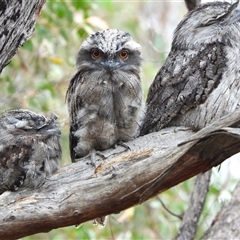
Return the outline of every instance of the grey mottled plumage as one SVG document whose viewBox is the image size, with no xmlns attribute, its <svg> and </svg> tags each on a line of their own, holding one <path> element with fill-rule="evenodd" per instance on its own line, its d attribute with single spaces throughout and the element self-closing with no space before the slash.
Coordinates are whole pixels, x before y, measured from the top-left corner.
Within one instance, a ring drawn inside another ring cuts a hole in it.
<svg viewBox="0 0 240 240">
<path fill-rule="evenodd" d="M 197 129 L 201 128 L 221 117 L 234 111 L 240 104 L 240 34 L 240 11 L 236 9 L 238 2 L 231 4 L 224 2 L 213 2 L 204 4 L 190 12 L 186 16 L 176 28 L 174 36 L 171 50 L 163 66 L 157 74 L 148 94 L 146 118 L 144 122 L 141 134 L 145 134 L 149 132 L 157 131 L 163 127 L 172 125 L 176 126 L 180 125 L 187 126 Z"/>
<path fill-rule="evenodd" d="M 18 189 L 19 187 L 33 189 L 41 186 L 44 182 L 45 178 L 58 169 L 61 156 L 61 148 L 59 143 L 60 131 L 55 122 L 56 116 L 49 118 L 43 116 L 27 110 L 9 110 L 0 115 L 0 194 L 7 190 L 14 191 Z"/>
<path fill-rule="evenodd" d="M 77 72 L 73 77 L 70 82 L 66 97 L 70 116 L 70 148 L 71 156 L 73 163 L 77 159 L 95 151 L 99 151 L 110 148 L 119 142 L 129 141 L 139 135 L 141 121 L 143 116 L 142 101 L 142 91 L 140 77 L 140 66 L 141 62 L 140 51 L 140 45 L 133 41 L 129 33 L 124 32 L 114 29 L 109 29 L 103 31 L 97 32 L 89 36 L 83 43 L 77 55 Z M 104 218 L 100 218 L 96 221 L 103 225 Z"/>
<path fill-rule="evenodd" d="M 78 53 L 77 60 L 77 72 L 71 79 L 67 93 L 67 100 L 70 118 L 70 150 L 73 163 L 78 158 L 82 157 L 90 153 L 94 149 L 100 151 L 114 146 L 117 142 L 126 141 L 133 139 L 139 134 L 139 130 L 142 113 L 142 91 L 140 79 L 140 45 L 133 41 L 130 34 L 114 29 L 108 29 L 91 35 L 84 41 Z"/>
</svg>

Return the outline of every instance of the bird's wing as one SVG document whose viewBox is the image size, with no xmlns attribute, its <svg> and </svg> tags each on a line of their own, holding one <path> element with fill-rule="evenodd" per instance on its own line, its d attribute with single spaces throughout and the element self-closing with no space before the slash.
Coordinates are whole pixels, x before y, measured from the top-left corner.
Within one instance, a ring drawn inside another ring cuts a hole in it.
<svg viewBox="0 0 240 240">
<path fill-rule="evenodd" d="M 210 44 L 205 49 L 194 50 L 188 49 L 184 50 L 172 49 L 164 64 L 157 74 L 149 90 L 146 106 L 147 107 L 146 116 L 141 132 L 142 135 L 151 132 L 159 130 L 165 126 L 174 118 L 182 115 L 191 109 L 204 102 L 212 91 L 219 83 L 222 76 L 222 72 L 226 64 L 226 54 L 221 43 Z"/>
<path fill-rule="evenodd" d="M 75 135 L 74 133 L 80 128 L 81 123 L 82 122 L 78 120 L 77 113 L 78 113 L 80 108 L 82 108 L 83 104 L 83 100 L 82 98 L 81 91 L 77 91 L 78 85 L 82 84 L 83 78 L 83 71 L 78 71 L 72 78 L 69 85 L 66 95 L 66 100 L 68 104 L 69 113 L 70 119 L 70 124 L 69 122 L 70 128 L 69 137 L 70 151 L 70 155 L 73 162 L 74 162 L 76 157 L 74 149 L 77 145 L 79 140 L 78 139 Z"/>
<path fill-rule="evenodd" d="M 26 174 L 24 170 L 21 166 L 25 159 L 24 158 L 31 153 L 31 148 L 24 148 L 22 145 L 21 148 L 16 147 L 16 145 L 11 145 L 11 143 L 8 143 L 8 145 L 3 145 L 0 151 L 0 194 L 7 190 L 15 191 L 16 190 L 22 185 L 26 176 Z"/>
<path fill-rule="evenodd" d="M 20 121 L 17 119 L 18 115 L 17 111 L 8 111 L 0 115 L 0 194 L 7 190 L 13 191 L 22 185 L 24 180 L 26 176 L 23 166 L 25 161 L 27 161 L 32 151 L 31 144 L 28 146 L 22 144 L 21 137 L 16 137 L 15 132 L 19 131 L 18 127 L 21 125 Z M 25 126 L 25 122 L 22 124 Z"/>
</svg>

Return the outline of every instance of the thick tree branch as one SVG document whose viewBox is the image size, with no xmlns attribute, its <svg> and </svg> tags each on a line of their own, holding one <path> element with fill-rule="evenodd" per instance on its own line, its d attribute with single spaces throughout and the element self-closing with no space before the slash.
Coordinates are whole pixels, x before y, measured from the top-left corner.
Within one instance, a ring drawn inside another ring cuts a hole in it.
<svg viewBox="0 0 240 240">
<path fill-rule="evenodd" d="M 31 36 L 34 30 L 34 26 L 37 18 L 45 1 L 46 0 L 32 0 L 30 1 L 26 0 L 18 1 L 14 1 L 0 0 L 0 24 L 1 28 L 0 29 L 0 74 L 3 68 L 8 64 L 10 60 L 14 55 L 19 47 L 25 43 Z"/>
<path fill-rule="evenodd" d="M 116 149 L 103 152 L 108 159 L 99 161 L 96 169 L 87 164 L 90 159 L 84 158 L 78 162 L 64 167 L 50 178 L 46 182 L 41 188 L 33 191 L 6 192 L 0 196 L 0 239 L 9 239 L 18 238 L 40 232 L 47 232 L 55 228 L 77 224 L 105 215 L 119 212 L 125 209 L 138 204 L 193 176 L 206 171 L 219 164 L 227 158 L 240 151 L 240 129 L 225 128 L 240 119 L 240 110 L 231 115 L 195 133 L 186 128 L 175 127 L 164 129 L 157 133 L 153 133 L 139 138 L 129 143 L 131 150 L 116 154 L 124 150 L 121 146 Z"/>
</svg>

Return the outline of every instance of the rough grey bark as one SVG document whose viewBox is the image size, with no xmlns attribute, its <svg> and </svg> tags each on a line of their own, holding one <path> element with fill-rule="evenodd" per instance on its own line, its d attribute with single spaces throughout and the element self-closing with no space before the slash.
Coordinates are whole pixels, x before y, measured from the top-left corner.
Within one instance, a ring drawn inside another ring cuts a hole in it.
<svg viewBox="0 0 240 240">
<path fill-rule="evenodd" d="M 194 188 L 192 194 L 191 194 L 188 207 L 183 217 L 176 240 L 190 240 L 195 238 L 195 235 L 197 230 L 197 226 L 199 219 L 201 215 L 204 204 L 208 190 L 211 176 L 211 170 L 207 172 L 206 173 L 197 175 L 194 185 Z"/>
<path fill-rule="evenodd" d="M 45 1 L 46 0 L 34 0 L 30 1 L 26 0 L 18 1 L 14 1 L 0 0 L 0 27 L 1 25 L 0 32 L 0 74 L 3 68 L 8 64 L 10 60 L 14 55 L 19 47 L 25 43 L 31 36 L 34 30 L 34 26 L 37 18 Z"/>
<path fill-rule="evenodd" d="M 185 0 L 185 3 L 188 10 L 190 11 L 197 7 L 199 4 L 200 6 L 201 0 Z"/>
<path fill-rule="evenodd" d="M 236 187 L 233 194 L 231 201 L 225 206 L 222 209 L 216 217 L 209 229 L 204 235 L 201 240 L 218 239 L 239 239 L 240 237 L 240 229 L 239 225 L 240 213 L 240 182 L 239 182 Z"/>
<path fill-rule="evenodd" d="M 240 109 L 232 115 L 220 120 L 196 133 L 187 128 L 175 127 L 164 129 L 159 132 L 146 135 L 128 143 L 131 150 L 127 151 L 122 147 L 102 152 L 108 158 L 105 160 L 99 159 L 98 165 L 96 169 L 87 164 L 91 160 L 87 157 L 76 163 L 64 167 L 46 181 L 44 185 L 34 191 L 6 192 L 0 196 L 0 239 L 9 239 L 18 238 L 40 232 L 47 232 L 55 228 L 78 224 L 101 216 L 119 212 L 132 206 L 136 205 L 193 176 L 206 171 L 219 164 L 232 155 L 240 151 L 240 129 L 228 128 L 228 126 L 240 119 Z M 211 144 L 211 149 L 205 148 Z"/>
</svg>

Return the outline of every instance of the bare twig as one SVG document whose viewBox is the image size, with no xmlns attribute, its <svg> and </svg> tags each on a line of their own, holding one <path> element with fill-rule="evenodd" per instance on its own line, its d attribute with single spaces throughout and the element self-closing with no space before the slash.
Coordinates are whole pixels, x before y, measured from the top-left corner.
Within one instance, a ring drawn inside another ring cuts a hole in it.
<svg viewBox="0 0 240 240">
<path fill-rule="evenodd" d="M 182 215 L 175 214 L 175 213 L 168 209 L 166 205 L 164 203 L 158 195 L 157 198 L 161 204 L 164 209 L 170 214 L 180 219 L 181 221 L 183 217 L 182 216 Z"/>
</svg>

